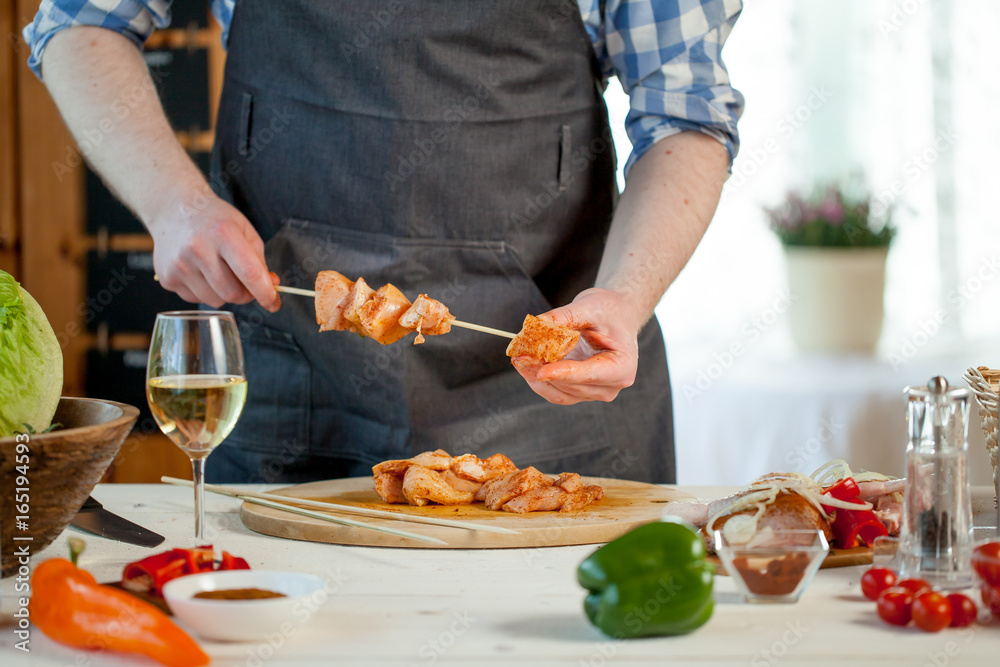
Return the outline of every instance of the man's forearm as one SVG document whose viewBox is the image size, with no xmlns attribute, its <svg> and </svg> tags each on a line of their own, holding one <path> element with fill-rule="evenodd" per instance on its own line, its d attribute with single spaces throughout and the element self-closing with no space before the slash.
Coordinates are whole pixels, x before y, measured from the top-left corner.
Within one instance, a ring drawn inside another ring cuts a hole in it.
<svg viewBox="0 0 1000 667">
<path fill-rule="evenodd" d="M 627 296 L 638 325 L 650 318 L 657 303 L 692 255 L 714 214 L 727 173 L 728 159 L 725 148 L 712 138 L 697 132 L 684 132 L 658 142 L 646 152 L 630 171 L 628 183 L 617 207 L 595 287 L 614 290 Z"/>
<path fill-rule="evenodd" d="M 146 224 L 161 218 L 165 208 L 190 198 L 192 193 L 208 188 L 206 181 L 177 140 L 166 118 L 147 68 L 136 46 L 119 34 L 102 28 L 81 26 L 67 29 L 55 35 L 44 50 L 42 65 L 44 81 L 84 155 L 115 193 Z"/>
</svg>

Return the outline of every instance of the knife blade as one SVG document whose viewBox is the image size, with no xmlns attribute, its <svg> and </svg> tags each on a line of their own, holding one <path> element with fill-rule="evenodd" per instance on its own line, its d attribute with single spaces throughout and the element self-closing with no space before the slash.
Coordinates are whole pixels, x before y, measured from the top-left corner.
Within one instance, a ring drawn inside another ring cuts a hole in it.
<svg viewBox="0 0 1000 667">
<path fill-rule="evenodd" d="M 146 547 L 155 547 L 164 541 L 164 537 L 105 509 L 101 503 L 89 496 L 87 500 L 70 523 L 70 525 L 82 531 L 105 538 Z"/>
</svg>

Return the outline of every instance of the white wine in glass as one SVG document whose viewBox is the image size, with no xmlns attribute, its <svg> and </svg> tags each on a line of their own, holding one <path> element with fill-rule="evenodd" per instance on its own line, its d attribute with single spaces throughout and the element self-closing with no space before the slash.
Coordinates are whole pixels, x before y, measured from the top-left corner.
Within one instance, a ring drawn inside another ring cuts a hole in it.
<svg viewBox="0 0 1000 667">
<path fill-rule="evenodd" d="M 146 394 L 153 415 L 163 433 L 186 453 L 192 462 L 195 491 L 195 538 L 200 543 L 204 538 L 204 460 L 231 432 L 243 409 L 247 390 L 241 345 L 235 321 L 231 313 L 222 311 L 174 311 L 157 314 L 151 343 L 147 371 Z"/>
</svg>

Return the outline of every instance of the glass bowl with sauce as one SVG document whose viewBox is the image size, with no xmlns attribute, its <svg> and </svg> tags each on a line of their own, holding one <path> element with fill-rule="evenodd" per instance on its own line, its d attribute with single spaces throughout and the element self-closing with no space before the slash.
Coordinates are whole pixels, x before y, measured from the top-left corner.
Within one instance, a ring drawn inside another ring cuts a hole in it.
<svg viewBox="0 0 1000 667">
<path fill-rule="evenodd" d="M 752 603 L 793 603 L 799 599 L 825 558 L 829 550 L 829 545 L 822 530 L 773 530 L 767 529 L 753 535 L 748 542 L 736 543 L 727 538 L 723 531 L 715 531 L 714 538 L 715 550 L 727 572 L 737 585 L 745 601 Z"/>
<path fill-rule="evenodd" d="M 327 598 L 327 591 L 323 580 L 318 577 L 303 573 L 254 570 L 228 570 L 183 576 L 168 582 L 163 588 L 163 596 L 172 613 L 189 629 L 203 638 L 221 641 L 260 641 L 274 633 L 289 634 L 319 613 Z"/>
</svg>

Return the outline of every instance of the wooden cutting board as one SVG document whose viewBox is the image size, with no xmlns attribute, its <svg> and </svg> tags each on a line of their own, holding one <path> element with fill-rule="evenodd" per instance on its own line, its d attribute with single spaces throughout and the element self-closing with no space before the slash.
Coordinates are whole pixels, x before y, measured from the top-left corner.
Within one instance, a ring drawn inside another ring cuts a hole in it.
<svg viewBox="0 0 1000 667">
<path fill-rule="evenodd" d="M 299 540 L 349 545 L 391 547 L 473 549 L 543 547 L 602 543 L 615 539 L 636 526 L 660 519 L 664 504 L 672 500 L 693 500 L 693 496 L 671 488 L 631 481 L 603 478 L 583 478 L 585 484 L 598 484 L 604 488 L 605 498 L 577 513 L 543 512 L 520 514 L 487 510 L 482 503 L 466 506 L 429 506 L 387 505 L 374 492 L 372 478 L 366 477 L 313 482 L 277 490 L 272 493 L 306 499 L 392 511 L 401 515 L 412 514 L 487 524 L 519 531 L 517 535 L 491 533 L 356 515 L 350 517 L 364 522 L 392 527 L 441 539 L 449 544 L 445 547 L 369 530 L 343 526 L 246 502 L 241 506 L 240 515 L 243 522 L 250 530 L 269 535 Z"/>
</svg>

